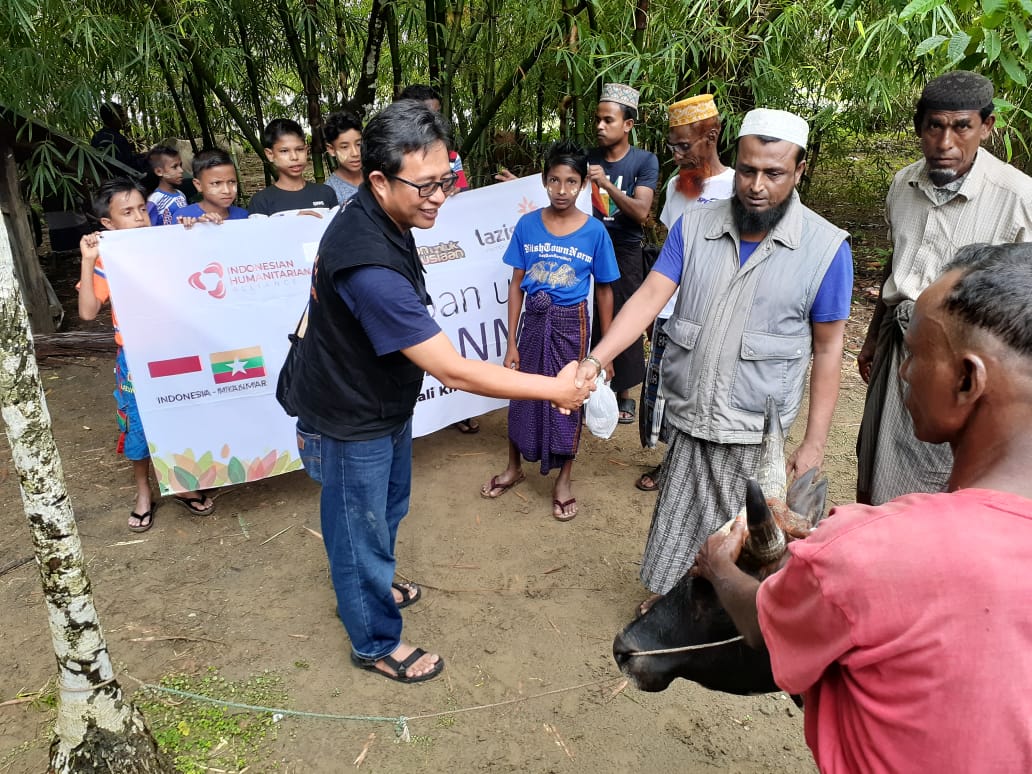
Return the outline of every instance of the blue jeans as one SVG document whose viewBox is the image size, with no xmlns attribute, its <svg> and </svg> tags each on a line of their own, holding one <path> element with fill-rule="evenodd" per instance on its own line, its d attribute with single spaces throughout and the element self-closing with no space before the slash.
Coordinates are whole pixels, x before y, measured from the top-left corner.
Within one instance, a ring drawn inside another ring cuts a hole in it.
<svg viewBox="0 0 1032 774">
<path fill-rule="evenodd" d="M 321 483 L 321 525 L 340 617 L 350 638 L 353 652 L 362 659 L 377 660 L 393 652 L 400 644 L 402 619 L 392 593 L 395 565 L 394 550 L 398 526 L 408 510 L 411 485 L 412 455 L 411 419 L 390 435 L 363 441 L 343 441 L 312 432 L 299 421 L 297 427 L 299 451 L 306 470 L 313 479 Z"/>
</svg>

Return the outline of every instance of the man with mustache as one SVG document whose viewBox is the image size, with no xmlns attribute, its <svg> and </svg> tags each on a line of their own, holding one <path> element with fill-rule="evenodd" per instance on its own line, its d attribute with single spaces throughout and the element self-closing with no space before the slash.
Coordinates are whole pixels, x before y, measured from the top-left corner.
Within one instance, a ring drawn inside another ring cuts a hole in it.
<svg viewBox="0 0 1032 774">
<path fill-rule="evenodd" d="M 659 179 L 659 165 L 655 154 L 629 145 L 629 135 L 638 116 L 639 93 L 627 85 L 610 83 L 604 86 L 596 111 L 596 132 L 599 146 L 588 153 L 593 215 L 604 223 L 613 242 L 621 278 L 612 284 L 614 299 L 614 314 L 618 314 L 623 305 L 640 286 L 643 279 L 643 225 L 649 216 Z M 631 424 L 635 417 L 635 403 L 629 389 L 642 382 L 644 375 L 644 349 L 641 336 L 650 319 L 614 358 L 610 386 L 617 395 L 621 424 Z M 601 332 L 595 325 L 592 340 L 598 341 Z"/>
<path fill-rule="evenodd" d="M 858 359 L 860 375 L 869 386 L 857 446 L 858 463 L 857 502 L 878 506 L 902 495 L 917 492 L 933 493 L 943 491 L 952 465 L 952 454 L 947 443 L 932 444 L 918 440 L 904 404 L 899 368 L 907 353 L 903 341 L 916 298 L 939 275 L 946 260 L 960 246 L 977 242 L 994 244 L 1032 242 L 1032 179 L 979 146 L 989 137 L 995 122 L 992 83 L 983 76 L 969 71 L 954 71 L 928 82 L 917 104 L 914 121 L 924 158 L 897 172 L 886 199 L 886 214 L 894 251 L 885 268 L 883 289 Z"/>
<path fill-rule="evenodd" d="M 664 327 L 668 338 L 662 368 L 669 439 L 663 477 L 640 571 L 641 580 L 654 594 L 664 594 L 688 571 L 705 539 L 744 504 L 743 475 L 755 469 L 760 453 L 766 398 L 773 394 L 784 426 L 790 427 L 802 403 L 807 371 L 812 361 L 807 422 L 803 441 L 789 458 L 790 476 L 820 465 L 839 388 L 844 329 L 852 294 L 852 260 L 846 233 L 804 206 L 794 188 L 804 173 L 808 126 L 803 118 L 782 110 L 756 109 L 745 116 L 738 139 L 734 197 L 689 207 L 670 231 L 657 262 L 642 285 L 611 324 L 606 335 L 580 365 L 578 380 L 594 380 L 599 368 L 646 327 L 676 291 L 675 311 Z"/>
<path fill-rule="evenodd" d="M 669 231 L 687 207 L 717 199 L 731 198 L 733 191 L 734 171 L 722 164 L 717 153 L 721 122 L 713 96 L 707 93 L 673 103 L 668 108 L 669 128 L 667 145 L 678 168 L 666 187 L 665 202 L 659 218 Z M 675 297 L 671 297 L 660 313 L 653 327 L 650 352 L 643 384 L 639 412 L 639 429 L 643 448 L 654 448 L 659 441 L 667 442 L 662 420 L 665 402 L 660 381 L 660 367 L 666 342 L 663 326 L 673 313 Z M 635 485 L 641 491 L 657 491 L 661 465 L 641 475 Z"/>
</svg>

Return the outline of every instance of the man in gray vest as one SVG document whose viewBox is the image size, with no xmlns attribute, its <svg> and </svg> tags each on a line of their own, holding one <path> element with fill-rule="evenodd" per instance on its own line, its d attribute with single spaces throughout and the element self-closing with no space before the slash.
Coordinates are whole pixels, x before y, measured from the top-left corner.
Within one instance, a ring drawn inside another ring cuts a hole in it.
<svg viewBox="0 0 1032 774">
<path fill-rule="evenodd" d="M 809 407 L 805 437 L 789 459 L 790 477 L 821 464 L 839 386 L 844 327 L 850 311 L 853 267 L 848 235 L 803 205 L 794 189 L 804 172 L 808 125 L 802 118 L 782 110 L 756 109 L 746 115 L 739 134 L 734 197 L 690 207 L 674 225 L 650 274 L 613 322 L 607 334 L 581 364 L 577 377 L 586 381 L 645 328 L 674 293 L 678 293 L 673 317 L 664 326 L 668 339 L 662 373 L 671 438 L 641 570 L 641 580 L 655 595 L 641 604 L 643 609 L 669 590 L 691 566 L 706 538 L 744 505 L 744 477 L 754 469 L 759 457 L 766 397 L 774 396 L 784 425 L 790 427 L 799 410 L 812 354 Z"/>
</svg>

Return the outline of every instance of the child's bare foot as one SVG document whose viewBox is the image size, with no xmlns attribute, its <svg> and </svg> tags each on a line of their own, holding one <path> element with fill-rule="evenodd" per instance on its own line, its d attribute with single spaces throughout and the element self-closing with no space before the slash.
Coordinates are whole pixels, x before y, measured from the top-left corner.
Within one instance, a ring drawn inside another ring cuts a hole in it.
<svg viewBox="0 0 1032 774">
<path fill-rule="evenodd" d="M 513 469 L 507 468 L 502 474 L 495 476 L 481 487 L 480 493 L 483 498 L 494 499 L 504 494 L 512 488 L 525 480 L 525 476 L 520 468 Z"/>
</svg>

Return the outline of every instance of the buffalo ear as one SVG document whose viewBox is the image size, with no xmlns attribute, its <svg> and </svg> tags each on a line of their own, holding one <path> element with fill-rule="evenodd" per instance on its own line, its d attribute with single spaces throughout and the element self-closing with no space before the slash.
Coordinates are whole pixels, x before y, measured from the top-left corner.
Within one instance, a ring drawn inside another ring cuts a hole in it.
<svg viewBox="0 0 1032 774">
<path fill-rule="evenodd" d="M 824 518 L 826 504 L 828 483 L 827 477 L 817 468 L 811 468 L 795 480 L 789 489 L 787 495 L 787 504 L 790 510 L 799 515 L 814 527 Z"/>
</svg>

